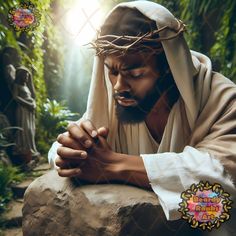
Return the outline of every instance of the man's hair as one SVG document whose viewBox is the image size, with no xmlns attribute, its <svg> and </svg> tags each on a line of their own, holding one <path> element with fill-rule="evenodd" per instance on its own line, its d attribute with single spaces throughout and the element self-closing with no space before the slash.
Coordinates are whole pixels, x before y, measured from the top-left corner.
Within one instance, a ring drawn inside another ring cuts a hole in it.
<svg viewBox="0 0 236 236">
<path fill-rule="evenodd" d="M 151 20 L 136 9 L 129 8 L 125 7 L 118 7 L 110 14 L 101 28 L 99 36 L 92 45 L 96 49 L 97 55 L 109 55 L 117 52 L 124 56 L 127 53 L 132 53 L 146 51 L 153 53 L 158 53 L 163 51 L 161 44 L 158 40 L 159 36 L 157 28 L 155 21 Z"/>
<path fill-rule="evenodd" d="M 122 56 L 133 53 L 146 53 L 145 56 L 154 56 L 157 68 L 160 74 L 160 78 L 158 79 L 152 94 L 150 95 L 149 100 L 145 100 L 145 108 L 151 104 L 151 100 L 155 102 L 162 93 L 172 87 L 176 87 L 170 98 L 170 103 L 173 103 L 178 98 L 178 89 L 177 89 L 168 64 L 161 41 L 164 39 L 159 36 L 159 32 L 168 28 L 167 26 L 160 29 L 158 29 L 155 21 L 142 14 L 141 12 L 134 8 L 118 7 L 110 14 L 101 28 L 100 34 L 94 44 L 94 48 L 96 49 L 98 55 L 105 56 L 113 54 Z M 134 114 L 136 115 L 140 114 L 140 105 L 138 108 L 124 108 L 126 116 L 128 115 L 127 111 L 130 110 L 130 114 Z M 175 36 L 182 32 L 183 28 L 180 28 L 180 30 L 176 32 Z M 118 110 L 123 108 L 117 104 Z M 130 122 L 131 117 L 126 117 L 129 121 Z M 138 112 L 134 112 L 135 109 L 139 110 Z M 142 113 L 141 118 L 142 121 L 143 114 Z M 144 112 L 145 117 L 147 113 Z"/>
<path fill-rule="evenodd" d="M 119 53 L 124 56 L 127 53 L 137 53 L 147 52 L 150 56 L 156 53 L 156 62 L 160 71 L 160 74 L 165 74 L 169 67 L 165 55 L 162 45 L 159 40 L 158 42 L 159 34 L 155 33 L 158 29 L 155 21 L 149 18 L 136 9 L 124 7 L 118 7 L 110 14 L 102 26 L 99 37 L 97 41 L 97 46 L 96 50 L 98 55 L 108 55 L 114 53 Z M 112 43 L 115 47 L 114 49 L 112 45 L 110 46 L 103 46 L 107 43 Z M 148 39 L 144 40 L 144 36 L 148 36 Z M 111 37 L 113 36 L 117 38 Z M 131 46 L 129 45 L 134 44 Z"/>
<path fill-rule="evenodd" d="M 139 11 L 135 9 L 124 7 L 119 7 L 116 9 L 110 14 L 101 28 L 100 36 L 107 35 L 116 35 L 121 36 L 123 35 L 136 36 L 151 32 L 157 29 L 156 22 L 150 19 L 144 15 Z"/>
</svg>

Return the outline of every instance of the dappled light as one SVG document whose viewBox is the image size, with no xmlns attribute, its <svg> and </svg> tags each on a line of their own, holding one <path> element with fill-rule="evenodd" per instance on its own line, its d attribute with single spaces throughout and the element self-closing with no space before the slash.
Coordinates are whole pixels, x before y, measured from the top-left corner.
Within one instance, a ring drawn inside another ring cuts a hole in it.
<svg viewBox="0 0 236 236">
<path fill-rule="evenodd" d="M 83 175 L 82 168 L 87 168 L 89 174 L 81 180 L 90 183 L 111 183 L 103 171 L 112 161 L 113 156 L 116 163 L 125 160 L 130 161 L 127 166 L 147 168 L 157 168 L 162 176 L 153 182 L 149 179 L 155 171 L 151 171 L 150 175 L 137 169 L 135 178 L 118 168 L 111 169 L 120 172 L 114 177 L 116 183 L 128 184 L 150 190 L 158 182 L 159 186 L 155 187 L 155 191 L 146 195 L 147 203 L 163 186 L 166 173 L 175 174 L 174 181 L 178 181 L 177 173 L 190 168 L 192 172 L 185 175 L 186 179 L 191 179 L 198 171 L 192 169 L 192 164 L 188 162 L 180 171 L 169 171 L 179 165 L 171 161 L 156 164 L 151 157 L 150 162 L 141 161 L 142 155 L 159 154 L 166 158 L 172 157 L 185 158 L 181 153 L 185 150 L 189 151 L 188 161 L 196 154 L 198 158 L 193 163 L 200 168 L 196 163 L 207 163 L 205 169 L 213 167 L 212 181 L 216 179 L 216 171 L 233 165 L 225 171 L 229 174 L 234 173 L 234 142 L 230 140 L 235 134 L 235 107 L 233 103 L 236 94 L 231 87 L 236 78 L 236 1 L 160 0 L 145 1 L 101 0 L 32 0 L 28 1 L 12 0 L 0 0 L 0 222 L 6 229 L 15 227 L 21 231 L 23 196 L 26 189 L 33 180 L 55 168 L 60 176 L 69 177 Z M 166 192 L 177 194 L 176 186 L 185 185 L 182 176 L 177 184 L 173 184 Z M 218 167 L 212 159 L 206 159 L 214 156 L 226 162 L 225 166 Z M 10 208 L 20 209 L 13 219 L 8 219 L 7 213 Z M 111 11 L 116 5 L 126 1 L 136 7 L 124 7 Z M 162 12 L 163 8 L 156 4 L 148 5 L 151 2 L 160 4 L 169 9 L 174 16 Z M 100 190 L 95 193 L 85 193 L 95 197 L 100 209 Z M 108 230 L 108 225 L 99 227 L 99 235 Z M 104 188 L 107 195 L 106 201 L 110 203 L 110 189 Z M 131 232 L 125 226 L 119 235 Z M 126 206 L 122 206 L 121 215 L 129 211 Z M 132 191 L 128 192 L 130 202 L 134 199 Z M 70 149 L 78 152 L 63 156 Z M 141 208 L 149 211 L 149 205 L 145 203 Z M 79 157 L 80 167 L 72 161 Z M 101 223 L 108 224 L 108 218 L 102 218 Z M 137 235 L 143 235 L 143 230 L 137 229 Z M 141 217 L 145 225 L 149 218 Z M 56 192 L 60 200 L 61 189 Z M 59 180 L 58 176 L 51 174 L 54 179 Z M 35 207 L 28 207 L 29 213 Z M 224 92 L 232 93 L 227 97 Z M 91 162 L 86 166 L 87 158 Z M 47 200 L 47 193 L 42 199 Z M 94 166 L 101 171 L 96 172 Z M 231 183 L 231 179 L 223 182 Z M 184 215 L 187 210 L 182 208 Z M 104 212 L 98 213 L 103 217 Z M 123 201 L 128 200 L 117 197 Z M 161 214 L 166 219 L 162 210 Z M 225 161 L 227 154 L 229 159 Z M 31 214 L 37 214 L 37 210 Z"/>
</svg>

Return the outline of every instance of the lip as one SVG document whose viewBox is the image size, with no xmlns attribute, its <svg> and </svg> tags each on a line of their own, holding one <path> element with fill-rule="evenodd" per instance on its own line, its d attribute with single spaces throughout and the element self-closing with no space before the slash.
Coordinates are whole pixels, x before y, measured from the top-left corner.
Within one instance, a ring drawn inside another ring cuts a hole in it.
<svg viewBox="0 0 236 236">
<path fill-rule="evenodd" d="M 117 100 L 118 103 L 123 106 L 131 106 L 137 104 L 137 101 L 133 99 L 126 99 L 123 97 L 118 97 Z"/>
</svg>

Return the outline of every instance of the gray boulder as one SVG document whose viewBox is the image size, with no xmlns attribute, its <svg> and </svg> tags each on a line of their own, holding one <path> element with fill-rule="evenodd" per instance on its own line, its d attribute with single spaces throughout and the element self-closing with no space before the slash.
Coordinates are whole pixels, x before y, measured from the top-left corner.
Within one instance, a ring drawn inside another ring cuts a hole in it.
<svg viewBox="0 0 236 236">
<path fill-rule="evenodd" d="M 74 181 L 68 178 L 63 178 L 58 176 L 57 172 L 53 170 L 35 180 L 28 188 L 24 196 L 23 219 L 23 232 L 24 236 L 45 236 L 50 235 L 61 236 L 59 235 L 68 236 L 121 236 L 125 235 L 140 236 L 146 235 L 153 236 L 161 235 L 165 236 L 172 235 L 201 235 L 200 231 L 195 229 L 191 229 L 187 222 L 182 220 L 172 221 L 167 221 L 159 204 L 157 196 L 152 191 L 147 191 L 137 187 L 119 184 L 102 184 L 86 185 L 78 181 Z"/>
</svg>

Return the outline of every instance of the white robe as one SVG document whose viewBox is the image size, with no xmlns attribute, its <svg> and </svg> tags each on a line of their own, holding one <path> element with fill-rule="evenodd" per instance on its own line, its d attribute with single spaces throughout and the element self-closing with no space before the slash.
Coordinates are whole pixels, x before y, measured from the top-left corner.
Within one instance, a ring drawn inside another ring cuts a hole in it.
<svg viewBox="0 0 236 236">
<path fill-rule="evenodd" d="M 174 39 L 162 42 L 165 53 L 177 87 L 181 96 L 171 109 L 161 142 L 157 144 L 150 134 L 144 122 L 136 125 L 120 125 L 116 117 L 114 102 L 112 95 L 113 90 L 108 78 L 107 73 L 101 58 L 95 57 L 92 77 L 86 112 L 82 119 L 89 119 L 98 127 L 104 126 L 109 127 L 110 132 L 108 137 L 108 141 L 114 151 L 142 156 L 151 186 L 158 198 L 168 220 L 173 220 L 181 218 L 178 210 L 181 200 L 180 196 L 181 192 L 189 188 L 191 184 L 200 182 L 199 180 L 220 183 L 226 191 L 230 193 L 233 200 L 236 196 L 236 189 L 234 184 L 236 181 L 236 85 L 220 74 L 212 72 L 210 59 L 199 53 L 190 51 L 183 36 L 180 35 Z M 167 25 L 171 28 L 161 33 L 161 37 L 171 36 L 179 26 L 179 21 L 166 9 L 158 4 L 147 1 L 134 1 L 126 3 L 121 3 L 116 7 L 128 7 L 135 8 L 151 19 L 156 21 L 158 29 Z M 56 154 L 57 143 L 55 143 L 49 152 L 49 160 L 52 164 Z"/>
</svg>

